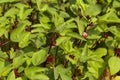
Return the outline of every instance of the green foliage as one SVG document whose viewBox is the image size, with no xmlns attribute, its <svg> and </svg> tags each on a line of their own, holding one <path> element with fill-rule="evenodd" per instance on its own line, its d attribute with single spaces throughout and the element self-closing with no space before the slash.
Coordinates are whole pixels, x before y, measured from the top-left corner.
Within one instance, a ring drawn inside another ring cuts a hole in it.
<svg viewBox="0 0 120 80">
<path fill-rule="evenodd" d="M 116 57 L 111 57 L 108 62 L 110 69 L 112 75 L 116 74 L 119 70 L 120 72 L 120 67 L 118 66 L 120 66 L 119 62 L 120 64 L 120 59 Z"/>
<path fill-rule="evenodd" d="M 55 80 L 59 78 L 59 75 L 62 80 L 64 79 L 65 80 L 73 80 L 71 78 L 71 76 L 72 78 L 71 73 L 69 68 L 65 69 L 63 65 L 58 65 L 54 70 L 54 72 Z"/>
<path fill-rule="evenodd" d="M 10 80 L 15 80 L 15 75 L 13 71 L 11 72 L 10 73 L 7 79 Z"/>
<path fill-rule="evenodd" d="M 120 67 L 120 31 L 120 0 L 0 0 L 0 80 L 58 80 L 110 80 L 112 77 L 112 80 L 119 80 Z"/>
<path fill-rule="evenodd" d="M 41 48 L 41 50 L 34 53 L 32 57 L 32 61 L 33 65 L 38 65 L 46 61 L 47 55 L 47 51 L 43 49 L 43 51 Z"/>
<path fill-rule="evenodd" d="M 25 69 L 25 74 L 29 79 L 36 80 L 49 80 L 49 79 L 44 73 L 43 75 L 43 71 L 44 71 L 48 70 L 46 68 L 38 67 L 30 67 Z"/>
</svg>

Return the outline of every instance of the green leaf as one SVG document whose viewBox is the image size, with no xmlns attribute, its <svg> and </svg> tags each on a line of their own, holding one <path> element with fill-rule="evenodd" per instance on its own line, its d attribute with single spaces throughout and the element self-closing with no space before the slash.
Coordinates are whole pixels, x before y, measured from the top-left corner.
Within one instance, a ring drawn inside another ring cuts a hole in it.
<svg viewBox="0 0 120 80">
<path fill-rule="evenodd" d="M 10 59 L 13 59 L 16 55 L 16 53 L 13 48 L 11 48 L 10 52 L 9 56 L 10 54 Z"/>
<path fill-rule="evenodd" d="M 76 0 L 77 4 L 81 6 L 79 7 L 81 7 L 83 11 L 85 10 L 87 6 L 84 2 L 83 0 Z"/>
<path fill-rule="evenodd" d="M 88 0 L 84 3 L 91 4 L 96 4 L 96 0 Z"/>
<path fill-rule="evenodd" d="M 98 38 L 102 37 L 97 34 L 91 34 L 87 33 L 89 34 L 87 38 L 88 39 L 100 39 Z"/>
<path fill-rule="evenodd" d="M 46 38 L 45 34 L 42 34 L 42 33 L 38 35 L 35 34 L 35 37 L 31 39 L 35 44 L 37 48 L 39 48 L 44 45 L 46 44 Z"/>
<path fill-rule="evenodd" d="M 23 64 L 26 60 L 26 59 L 23 55 L 22 53 L 20 56 L 14 58 L 13 61 L 13 67 L 16 68 L 17 68 Z"/>
<path fill-rule="evenodd" d="M 116 14 L 114 10 L 115 9 L 111 9 L 109 13 L 107 13 L 104 15 L 100 17 L 99 18 L 99 22 L 103 22 L 112 23 L 120 23 L 120 19 L 119 18 Z"/>
<path fill-rule="evenodd" d="M 25 37 L 25 38 L 29 36 L 31 34 L 29 33 L 24 31 L 26 26 L 32 24 L 28 21 L 26 20 L 22 22 L 23 23 L 18 24 L 17 28 L 11 32 L 10 37 L 11 40 L 15 42 L 20 42 L 18 41 L 22 40 L 23 37 Z M 26 37 L 23 35 L 27 34 L 27 36 Z"/>
<path fill-rule="evenodd" d="M 42 73 L 47 70 L 47 68 L 39 67 L 29 67 L 27 68 L 26 68 L 24 72 L 25 72 L 25 74 L 29 79 L 36 80 L 49 80 L 49 78 L 44 74 Z"/>
<path fill-rule="evenodd" d="M 108 62 L 108 64 L 110 68 L 111 75 L 113 75 L 120 71 L 120 59 L 119 58 L 114 56 L 115 57 L 111 57 Z"/>
<path fill-rule="evenodd" d="M 25 33 L 21 33 L 22 37 L 20 41 L 19 42 L 19 47 L 23 48 L 27 46 L 29 44 L 30 32 L 23 32 Z"/>
<path fill-rule="evenodd" d="M 7 25 L 9 21 L 6 17 L 2 16 L 1 18 L 0 16 L 0 26 L 2 27 L 6 26 L 6 23 Z"/>
<path fill-rule="evenodd" d="M 78 15 L 78 6 L 73 4 L 70 6 L 70 10 L 71 10 L 73 14 Z"/>
<path fill-rule="evenodd" d="M 63 11 L 60 11 L 60 16 L 65 18 L 69 18 L 70 17 L 69 14 Z"/>
<path fill-rule="evenodd" d="M 45 60 L 46 62 L 47 55 L 47 51 L 44 49 L 42 49 L 34 53 L 32 57 L 32 62 L 34 66 L 35 64 L 35 66 L 40 64 L 44 62 Z"/>
<path fill-rule="evenodd" d="M 14 6 L 20 9 L 30 7 L 28 5 L 21 3 L 16 3 Z"/>
<path fill-rule="evenodd" d="M 66 55 L 65 58 L 71 62 L 73 64 L 77 64 L 75 59 L 70 58 L 69 55 Z"/>
<path fill-rule="evenodd" d="M 64 68 L 64 66 L 62 65 L 58 65 L 54 70 L 54 72 L 55 80 L 59 77 L 57 76 L 60 75 L 61 79 L 64 80 L 72 80 L 71 76 L 72 76 L 69 68 Z"/>
<path fill-rule="evenodd" d="M 20 77 L 19 77 L 14 80 L 24 80 Z"/>
<path fill-rule="evenodd" d="M 120 80 L 120 76 L 116 76 L 113 80 Z"/>
<path fill-rule="evenodd" d="M 73 23 L 72 22 L 75 20 L 72 18 L 70 19 L 65 22 L 64 23 L 64 19 L 60 17 L 59 20 L 56 21 L 56 26 L 55 24 L 56 28 L 56 31 L 61 32 L 65 30 L 65 29 L 70 27 L 71 29 L 71 26 L 67 24 Z M 61 19 L 62 19 L 62 20 L 61 21 Z"/>
<path fill-rule="evenodd" d="M 24 9 L 25 8 L 21 7 L 19 12 L 19 16 L 21 20 L 23 19 Z"/>
<path fill-rule="evenodd" d="M 113 3 L 113 7 L 118 8 L 120 7 L 120 4 L 119 6 L 120 2 L 120 1 L 116 0 L 114 0 Z"/>
<path fill-rule="evenodd" d="M 4 3 L 11 2 L 17 2 L 21 0 L 0 0 L 0 3 Z"/>
<path fill-rule="evenodd" d="M 88 51 L 88 47 L 86 43 L 85 45 L 80 56 L 80 61 L 82 62 L 86 62 L 87 58 Z"/>
<path fill-rule="evenodd" d="M 21 38 L 21 34 L 22 32 L 25 28 L 25 24 L 19 24 L 17 28 L 11 32 L 10 37 L 11 40 L 15 42 L 19 42 Z"/>
<path fill-rule="evenodd" d="M 10 9 L 5 13 L 5 17 L 11 17 L 15 18 L 15 15 L 18 14 L 19 10 L 16 8 L 12 8 Z"/>
<path fill-rule="evenodd" d="M 43 12 L 47 10 L 48 9 L 48 5 L 46 4 L 42 4 L 42 0 L 36 0 L 37 6 L 39 11 Z"/>
<path fill-rule="evenodd" d="M 86 9 L 85 12 L 86 15 L 94 16 L 98 15 L 101 11 L 101 6 L 97 4 L 89 4 Z M 94 10 L 94 11 L 93 12 L 93 10 Z"/>
<path fill-rule="evenodd" d="M 82 40 L 84 40 L 85 42 L 85 40 L 82 36 L 77 33 L 73 32 L 68 33 L 66 35 L 70 37 L 76 38 Z"/>
<path fill-rule="evenodd" d="M 15 80 L 15 75 L 13 70 L 11 73 L 10 71 L 10 75 L 9 73 L 7 80 Z"/>
<path fill-rule="evenodd" d="M 19 15 L 18 15 L 22 21 L 24 18 L 25 20 L 26 16 L 27 16 L 31 13 L 32 9 L 29 9 L 25 10 L 23 9 L 29 6 L 21 3 L 18 3 L 14 5 L 21 10 L 19 10 Z"/>
<path fill-rule="evenodd" d="M 50 28 L 51 27 L 43 23 L 39 24 L 36 24 L 32 25 L 32 29 L 33 28 L 31 32 L 34 33 L 46 33 L 48 29 L 49 31 Z"/>
<path fill-rule="evenodd" d="M 89 80 L 96 80 L 96 79 L 90 72 L 86 72 L 84 77 L 81 79 L 84 80 L 87 78 Z"/>
<path fill-rule="evenodd" d="M 105 48 L 97 48 L 94 53 L 99 57 L 102 57 L 106 55 L 107 53 L 107 49 Z"/>
<path fill-rule="evenodd" d="M 2 51 L 0 51 L 0 58 L 7 59 L 8 57 L 7 53 Z"/>
<path fill-rule="evenodd" d="M 68 52 L 72 52 L 74 50 L 73 47 L 73 42 L 71 41 L 67 41 L 63 43 L 62 42 L 61 46 L 64 50 Z"/>
<path fill-rule="evenodd" d="M 32 59 L 31 58 L 27 58 L 26 62 L 27 66 L 30 66 L 31 65 Z"/>
<path fill-rule="evenodd" d="M 25 69 L 25 74 L 28 76 L 33 76 L 31 75 L 36 74 L 47 70 L 47 68 L 39 67 L 31 66 L 33 67 L 29 67 Z"/>
<path fill-rule="evenodd" d="M 55 26 L 57 30 L 61 29 L 62 24 L 64 24 L 63 27 L 65 25 L 64 20 L 64 18 L 57 15 L 56 15 L 54 20 L 55 24 Z M 58 28 L 59 28 L 60 29 L 58 29 Z"/>
<path fill-rule="evenodd" d="M 62 36 L 58 38 L 57 37 L 56 44 L 57 45 L 61 45 L 59 44 L 66 42 L 64 41 L 69 40 L 69 37 L 66 37 Z"/>
<path fill-rule="evenodd" d="M 2 69 L 2 73 L 0 75 L 3 76 L 8 76 L 8 75 L 12 69 L 13 69 L 11 65 L 8 65 L 3 68 Z"/>
<path fill-rule="evenodd" d="M 27 19 L 28 15 L 30 15 L 30 13 L 34 10 L 32 9 L 28 9 L 24 11 L 24 15 L 23 15 L 22 19 Z"/>
<path fill-rule="evenodd" d="M 5 62 L 0 60 L 0 75 L 1 77 L 2 70 L 5 66 Z"/>
<path fill-rule="evenodd" d="M 40 19 L 40 22 L 44 24 L 50 22 L 50 20 L 49 16 L 43 15 L 41 15 L 39 21 Z"/>
<path fill-rule="evenodd" d="M 34 33 L 45 33 L 47 31 L 43 28 L 34 28 L 34 30 L 33 28 L 31 32 Z"/>
<path fill-rule="evenodd" d="M 39 28 L 50 29 L 50 27 L 46 26 L 45 25 L 41 23 L 42 24 L 35 24 L 31 26 L 34 28 Z"/>
<path fill-rule="evenodd" d="M 120 35 L 118 34 L 120 34 L 119 30 L 120 30 L 117 26 L 111 26 L 108 30 L 112 33 L 118 38 L 120 38 Z M 118 39 L 118 41 L 119 41 L 119 40 Z"/>
<path fill-rule="evenodd" d="M 85 27 L 87 23 L 85 19 L 82 18 L 80 21 L 79 17 L 77 17 L 75 21 L 76 21 L 79 33 L 81 36 L 83 34 Z"/>
<path fill-rule="evenodd" d="M 33 78 L 30 79 L 35 80 L 49 80 L 49 77 L 47 75 L 43 74 L 37 74 L 36 76 L 35 74 Z"/>
<path fill-rule="evenodd" d="M 88 39 L 98 39 L 102 36 L 99 34 L 103 31 L 99 31 L 98 28 L 93 28 L 95 27 L 91 28 L 88 30 L 88 34 L 89 34 L 87 38 Z M 99 26 L 98 25 L 98 27 L 99 27 Z"/>
<path fill-rule="evenodd" d="M 1 27 L 0 28 L 0 38 L 4 33 L 5 35 L 6 29 L 2 27 Z"/>
<path fill-rule="evenodd" d="M 113 0 L 108 0 L 106 1 L 110 4 L 112 1 Z"/>
<path fill-rule="evenodd" d="M 100 68 L 104 67 L 103 66 L 103 62 L 93 61 L 88 61 L 87 64 L 88 64 L 87 67 L 89 72 L 97 79 L 100 75 L 99 72 L 100 74 Z"/>
<path fill-rule="evenodd" d="M 110 49 L 108 49 L 108 55 L 110 56 L 114 56 L 114 50 Z"/>
<path fill-rule="evenodd" d="M 0 16 L 2 16 L 2 10 L 3 10 L 1 6 L 0 8 Z"/>
</svg>

